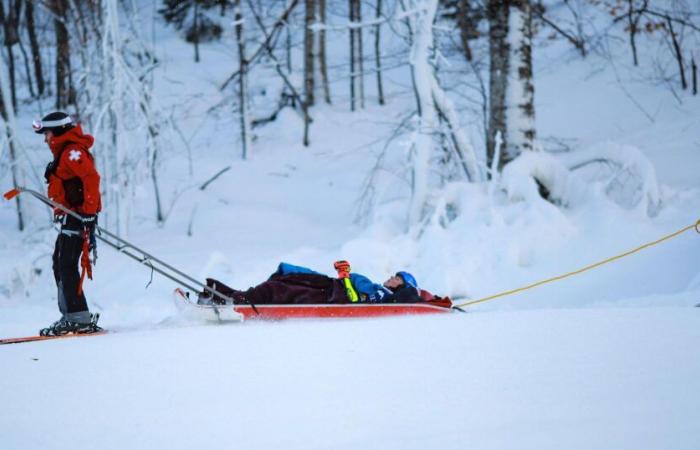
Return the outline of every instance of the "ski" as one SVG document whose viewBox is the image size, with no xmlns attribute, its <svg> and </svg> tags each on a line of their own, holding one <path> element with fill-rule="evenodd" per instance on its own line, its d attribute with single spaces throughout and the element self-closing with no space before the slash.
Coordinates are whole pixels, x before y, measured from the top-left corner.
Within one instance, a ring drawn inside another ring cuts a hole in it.
<svg viewBox="0 0 700 450">
<path fill-rule="evenodd" d="M 207 305 L 203 305 L 199 304 L 190 298 L 190 293 L 180 288 L 176 288 L 173 293 L 176 301 L 176 306 L 186 305 L 190 311 L 194 311 L 198 316 L 207 320 L 214 320 L 218 322 L 223 322 L 242 321 L 244 317 L 231 306 Z"/>
<path fill-rule="evenodd" d="M 37 335 L 21 337 L 11 338 L 4 338 L 0 339 L 0 345 L 16 344 L 30 342 L 31 342 L 60 339 L 83 337 L 101 335 L 107 334 L 109 332 L 104 330 L 90 333 L 70 333 L 62 335 L 55 336 L 53 335 L 49 336 L 45 336 Z"/>
</svg>

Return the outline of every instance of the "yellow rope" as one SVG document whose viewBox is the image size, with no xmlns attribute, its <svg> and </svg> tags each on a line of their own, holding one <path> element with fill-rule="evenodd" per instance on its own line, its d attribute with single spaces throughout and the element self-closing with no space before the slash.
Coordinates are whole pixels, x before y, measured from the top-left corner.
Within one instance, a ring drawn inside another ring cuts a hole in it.
<svg viewBox="0 0 700 450">
<path fill-rule="evenodd" d="M 611 262 L 625 257 L 673 238 L 691 229 L 695 229 L 696 232 L 700 233 L 700 218 L 697 222 L 673 233 L 651 242 L 642 245 L 636 248 L 593 264 L 591 264 L 580 269 L 534 283 L 515 289 L 503 292 L 480 299 L 469 301 L 454 305 L 457 307 L 462 307 L 474 305 L 527 290 L 591 270 L 595 268 Z"/>
</svg>

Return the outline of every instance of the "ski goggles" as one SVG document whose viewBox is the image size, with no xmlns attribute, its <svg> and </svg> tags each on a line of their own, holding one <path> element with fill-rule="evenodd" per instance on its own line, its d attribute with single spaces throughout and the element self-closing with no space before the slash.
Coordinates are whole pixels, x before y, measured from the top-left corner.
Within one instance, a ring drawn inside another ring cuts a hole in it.
<svg viewBox="0 0 700 450">
<path fill-rule="evenodd" d="M 65 125 L 69 125 L 73 123 L 71 118 L 72 117 L 68 116 L 62 119 L 45 121 L 39 120 L 34 120 L 32 123 L 32 127 L 36 133 L 40 134 L 52 128 L 60 127 Z"/>
</svg>

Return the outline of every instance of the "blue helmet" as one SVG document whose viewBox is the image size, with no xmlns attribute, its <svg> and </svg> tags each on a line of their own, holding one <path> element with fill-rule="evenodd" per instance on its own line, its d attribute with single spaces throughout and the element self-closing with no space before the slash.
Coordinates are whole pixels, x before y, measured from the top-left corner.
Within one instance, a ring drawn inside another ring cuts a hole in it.
<svg viewBox="0 0 700 450">
<path fill-rule="evenodd" d="M 412 288 L 418 289 L 417 281 L 413 275 L 405 271 L 400 271 L 396 273 L 396 275 L 403 279 L 404 283 L 409 286 L 414 287 Z"/>
</svg>

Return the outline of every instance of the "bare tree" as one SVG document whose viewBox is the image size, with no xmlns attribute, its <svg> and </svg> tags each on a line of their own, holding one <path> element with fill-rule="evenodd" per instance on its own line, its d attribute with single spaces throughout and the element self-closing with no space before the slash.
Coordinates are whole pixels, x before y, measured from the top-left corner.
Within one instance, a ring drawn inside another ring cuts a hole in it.
<svg viewBox="0 0 700 450">
<path fill-rule="evenodd" d="M 686 90 L 688 86 L 685 73 L 685 66 L 683 58 L 683 54 L 675 29 L 674 31 L 673 22 L 667 14 L 666 19 L 668 26 L 668 31 L 672 41 L 673 48 L 675 55 L 677 63 L 678 63 L 682 89 Z"/>
<path fill-rule="evenodd" d="M 264 38 L 261 45 L 248 60 L 249 67 L 253 61 L 259 58 L 264 51 L 272 62 L 276 72 L 283 81 L 285 86 L 294 102 L 302 107 L 304 123 L 304 145 L 308 146 L 309 142 L 308 138 L 311 119 L 306 102 L 301 96 L 290 79 L 289 73 L 283 69 L 282 65 L 275 54 L 273 45 L 292 11 L 299 0 L 291 0 L 284 12 L 275 23 L 271 31 L 268 31 L 262 19 L 255 9 L 251 0 L 246 0 L 251 14 L 255 21 Z M 222 86 L 222 89 L 226 84 L 241 74 L 237 70 Z M 276 114 L 273 114 L 272 118 L 265 121 L 273 120 Z"/>
<path fill-rule="evenodd" d="M 359 73 L 359 91 L 360 107 L 364 110 L 365 104 L 364 75 L 364 59 L 363 38 L 362 15 L 361 5 L 362 5 L 361 0 L 354 0 L 355 12 L 355 19 L 357 22 L 356 36 L 357 42 L 356 48 Z"/>
<path fill-rule="evenodd" d="M 9 2 L 7 12 L 5 9 L 4 1 L 0 1 L 0 21 L 2 24 L 4 39 L 3 43 L 7 52 L 7 56 L 12 105 L 13 109 L 17 109 L 17 100 L 16 93 L 17 89 L 16 82 L 15 58 L 13 49 L 14 45 L 19 44 L 18 22 L 19 6 L 21 6 L 17 0 Z"/>
<path fill-rule="evenodd" d="M 314 32 L 312 27 L 315 17 L 315 10 L 316 0 L 305 0 L 304 44 L 304 101 L 305 117 L 308 117 L 309 108 L 314 105 L 314 89 L 315 85 L 314 78 Z M 309 146 L 309 127 L 305 126 L 304 138 L 303 142 L 305 146 Z"/>
<path fill-rule="evenodd" d="M 530 0 L 489 0 L 487 14 L 490 26 L 489 35 L 490 59 L 490 98 L 489 121 L 487 140 L 487 154 L 489 167 L 497 153 L 499 158 L 497 167 L 501 168 L 524 150 L 533 150 L 536 132 L 534 122 L 535 115 L 532 58 L 532 6 Z M 495 149 L 497 133 L 501 135 L 502 139 L 501 149 Z"/>
<path fill-rule="evenodd" d="M 438 4 L 438 0 L 409 0 L 404 5 L 404 11 L 412 13 L 405 19 L 411 39 L 411 49 L 409 59 L 412 67 L 414 92 L 416 96 L 418 123 L 410 141 L 411 195 L 408 217 L 409 226 L 416 225 L 422 220 L 429 197 L 431 166 L 435 151 L 438 147 L 447 152 L 447 147 L 442 145 L 438 146 L 437 141 L 444 145 L 446 140 L 439 130 L 440 121 L 445 120 L 456 155 L 465 171 L 465 179 L 476 181 L 478 177 L 475 154 L 467 136 L 460 125 L 454 105 L 440 86 L 436 77 L 436 68 L 430 63 L 434 59 L 435 41 L 432 28 L 434 23 Z"/>
<path fill-rule="evenodd" d="M 479 9 L 472 7 L 473 0 L 458 0 L 456 3 L 457 24 L 460 32 L 460 40 L 465 58 L 469 61 L 472 61 L 473 56 L 470 44 L 470 41 L 478 37 L 479 36 L 477 26 L 481 13 Z"/>
<path fill-rule="evenodd" d="M 491 167 L 491 162 L 496 154 L 503 155 L 505 152 L 503 147 L 505 143 L 501 140 L 501 148 L 496 149 L 496 136 L 500 134 L 503 138 L 506 134 L 506 91 L 508 80 L 510 47 L 507 40 L 509 13 L 509 4 L 500 0 L 489 0 L 487 4 L 487 16 L 489 24 L 489 45 L 490 61 L 489 94 L 489 117 L 487 137 L 487 165 Z M 499 162 L 499 168 L 503 165 Z"/>
<path fill-rule="evenodd" d="M 351 111 L 355 111 L 356 107 L 356 86 L 357 82 L 356 63 L 356 57 L 357 49 L 356 51 L 357 40 L 355 36 L 358 30 L 353 25 L 356 19 L 355 16 L 356 11 L 355 4 L 358 0 L 349 0 L 349 14 L 350 28 L 349 26 L 350 50 L 349 54 L 350 60 L 350 101 Z"/>
<path fill-rule="evenodd" d="M 382 16 L 382 0 L 376 0 L 375 16 L 377 20 L 377 23 L 374 28 L 375 34 L 374 51 L 375 49 L 375 67 L 377 83 L 378 101 L 380 105 L 384 105 L 385 101 L 382 78 L 381 51 L 381 24 L 379 20 Z"/>
<path fill-rule="evenodd" d="M 9 151 L 9 157 L 11 169 L 13 186 L 20 185 L 17 155 L 16 138 L 14 131 L 15 130 L 14 109 L 12 103 L 9 99 L 11 95 L 8 91 L 8 86 L 2 57 L 0 57 L 0 117 L 2 118 Z M 25 225 L 22 204 L 18 195 L 15 200 L 18 222 L 18 229 L 23 232 Z"/>
<path fill-rule="evenodd" d="M 251 13 L 259 27 L 265 38 L 251 55 L 248 59 L 248 63 L 249 67 L 260 59 L 264 54 L 276 60 L 273 50 L 276 42 L 283 29 L 290 30 L 288 25 L 290 16 L 301 0 L 290 0 L 283 12 L 275 21 L 272 27 L 269 31 L 258 14 L 254 10 L 251 0 L 247 0 Z M 220 90 L 225 89 L 229 83 L 236 79 L 241 72 L 236 71 L 228 77 L 220 87 Z M 290 69 L 291 61 L 288 59 L 288 69 Z"/>
<path fill-rule="evenodd" d="M 75 92 L 72 85 L 70 54 L 70 36 L 67 30 L 66 24 L 67 20 L 68 4 L 67 0 L 51 0 L 50 7 L 54 17 L 54 26 L 56 47 L 56 108 L 61 109 L 70 104 L 75 104 Z"/>
<path fill-rule="evenodd" d="M 199 30 L 200 30 L 201 17 L 200 12 L 200 3 L 197 1 L 195 1 L 193 7 L 193 30 L 191 39 L 194 47 L 194 62 L 200 62 L 200 54 L 199 50 L 200 34 Z"/>
<path fill-rule="evenodd" d="M 184 31 L 186 41 L 192 43 L 194 47 L 194 58 L 195 62 L 200 62 L 200 43 L 218 39 L 221 35 L 222 31 L 222 27 L 203 12 L 219 6 L 222 16 L 225 11 L 228 0 L 162 0 L 163 6 L 159 11 L 167 22 L 173 23 L 176 28 Z"/>
<path fill-rule="evenodd" d="M 319 30 L 318 37 L 318 55 L 321 79 L 324 95 L 324 99 L 327 104 L 331 104 L 331 100 L 328 76 L 326 41 L 326 33 L 325 26 Z M 319 17 L 322 25 L 326 26 L 327 14 L 326 8 L 327 4 L 327 0 L 318 0 L 319 13 Z"/>
<path fill-rule="evenodd" d="M 643 10 L 645 10 L 648 4 L 648 0 L 644 0 L 640 9 L 636 11 L 635 4 L 635 0 L 627 0 L 628 3 L 627 24 L 629 34 L 630 46 L 632 51 L 634 67 L 639 65 L 638 54 L 636 41 L 636 37 L 639 31 L 639 23 L 641 19 Z"/>
<path fill-rule="evenodd" d="M 534 140 L 536 135 L 535 124 L 534 85 L 533 81 L 532 42 L 533 33 L 532 22 L 532 7 L 531 0 L 512 0 L 510 27 L 509 32 L 510 36 L 509 41 L 516 43 L 515 47 L 510 49 L 510 63 L 511 71 L 508 79 L 507 96 L 508 111 L 507 116 L 506 153 L 504 157 L 504 164 L 522 152 L 534 149 Z"/>
<path fill-rule="evenodd" d="M 349 0 L 349 22 L 350 50 L 350 81 L 351 111 L 355 111 L 357 102 L 359 98 L 360 107 L 364 109 L 364 64 L 362 20 L 361 4 L 361 0 Z"/>
<path fill-rule="evenodd" d="M 234 5 L 235 15 L 234 20 L 239 62 L 239 84 L 238 88 L 239 92 L 239 115 L 242 149 L 242 159 L 246 160 L 250 145 L 250 123 L 248 111 L 248 63 L 246 59 L 242 8 L 240 0 L 236 0 Z"/>
<path fill-rule="evenodd" d="M 684 1 L 675 1 L 665 6 L 660 2 L 653 3 L 649 0 L 626 0 L 626 7 L 623 12 L 616 4 L 608 5 L 608 11 L 614 18 L 613 23 L 625 23 L 625 30 L 630 34 L 630 43 L 634 64 L 638 66 L 637 36 L 652 36 L 659 33 L 668 41 L 670 50 L 677 63 L 681 87 L 685 91 L 689 86 L 686 71 L 687 63 L 684 59 L 684 41 L 689 40 L 688 33 L 695 34 L 695 40 L 700 32 L 700 27 L 697 23 L 697 12 Z M 644 26 L 641 26 L 642 20 L 644 20 Z"/>
<path fill-rule="evenodd" d="M 36 31 L 33 0 L 25 0 L 25 9 L 26 27 L 29 39 L 36 82 L 37 86 L 37 93 L 40 97 L 45 93 L 45 82 L 42 64 L 41 54 Z"/>
</svg>

